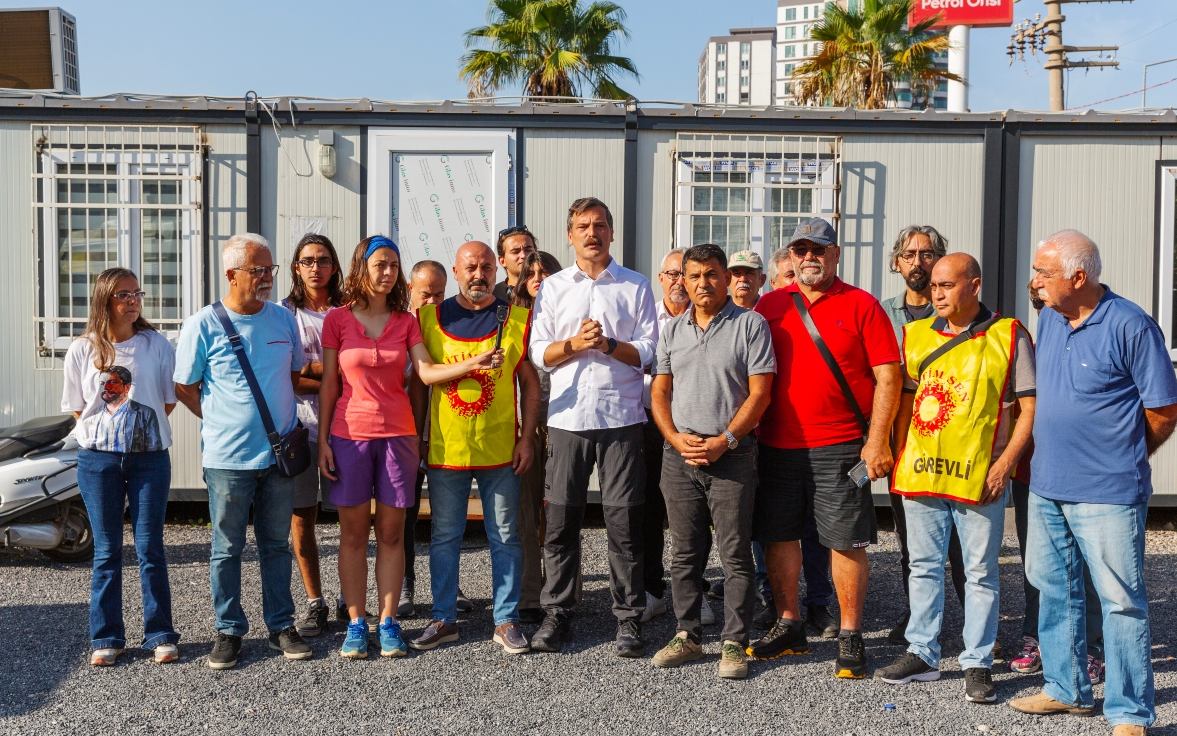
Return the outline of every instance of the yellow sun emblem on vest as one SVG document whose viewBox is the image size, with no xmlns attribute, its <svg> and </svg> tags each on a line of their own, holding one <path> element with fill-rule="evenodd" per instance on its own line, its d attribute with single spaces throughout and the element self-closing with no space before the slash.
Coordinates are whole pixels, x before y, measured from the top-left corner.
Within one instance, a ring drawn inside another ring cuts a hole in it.
<svg viewBox="0 0 1177 736">
<path fill-rule="evenodd" d="M 460 416 L 470 418 L 480 415 L 486 411 L 493 401 L 495 392 L 495 382 L 488 372 L 475 371 L 457 380 L 448 382 L 445 388 L 446 396 L 452 409 Z"/>
<path fill-rule="evenodd" d="M 953 378 L 940 375 L 926 377 L 922 381 L 914 402 L 912 426 L 922 436 L 931 436 L 939 432 L 951 419 L 961 402 L 967 398 L 964 386 Z"/>
</svg>

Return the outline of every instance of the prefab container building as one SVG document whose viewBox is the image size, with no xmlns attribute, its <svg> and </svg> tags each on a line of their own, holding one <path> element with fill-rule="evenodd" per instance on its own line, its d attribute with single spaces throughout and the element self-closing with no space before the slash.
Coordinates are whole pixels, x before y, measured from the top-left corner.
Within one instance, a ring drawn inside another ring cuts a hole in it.
<svg viewBox="0 0 1177 736">
<path fill-rule="evenodd" d="M 387 233 L 402 245 L 407 266 L 425 257 L 445 262 L 464 239 L 493 240 L 498 229 L 525 223 L 538 235 L 540 247 L 571 263 L 565 232 L 566 207 L 577 197 L 593 195 L 608 203 L 616 221 L 615 257 L 653 280 L 662 255 L 670 248 L 704 241 L 768 254 L 787 239 L 798 217 L 822 216 L 837 224 L 842 248 L 842 277 L 884 299 L 900 291 L 903 281 L 888 269 L 887 255 L 898 230 L 911 223 L 930 224 L 983 264 L 983 301 L 1026 322 L 1033 334 L 1036 322 L 1026 291 L 1034 245 L 1047 234 L 1066 227 L 1081 229 L 1101 245 L 1106 283 L 1156 316 L 1177 359 L 1174 300 L 1177 115 L 1171 110 L 1148 113 L 962 113 L 590 102 L 566 105 L 510 100 L 415 103 L 350 100 L 125 96 L 93 98 L 9 94 L 0 98 L 0 251 L 6 255 L 0 290 L 0 426 L 60 412 L 63 350 L 84 325 L 92 276 L 118 263 L 138 272 L 146 292 L 145 314 L 173 335 L 183 318 L 221 296 L 227 284 L 219 263 L 220 248 L 231 234 L 248 230 L 267 236 L 281 265 L 274 298 L 287 293 L 291 247 L 306 231 L 328 234 L 344 254 L 366 234 Z M 181 407 L 174 414 L 173 499 L 203 499 L 198 421 Z M 1177 442 L 1171 442 L 1154 456 L 1155 505 L 1177 505 Z"/>
</svg>

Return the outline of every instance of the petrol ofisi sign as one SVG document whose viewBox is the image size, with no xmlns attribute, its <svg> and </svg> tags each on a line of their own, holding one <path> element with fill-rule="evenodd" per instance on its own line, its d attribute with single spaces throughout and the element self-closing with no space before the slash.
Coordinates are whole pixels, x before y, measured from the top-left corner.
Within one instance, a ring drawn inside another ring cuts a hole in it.
<svg viewBox="0 0 1177 736">
<path fill-rule="evenodd" d="M 1013 8 L 1014 0 L 915 0 L 913 10 L 908 21 L 913 24 L 938 15 L 942 17 L 935 27 L 944 27 L 958 25 L 964 25 L 976 27 L 1007 27 L 1013 25 Z"/>
</svg>

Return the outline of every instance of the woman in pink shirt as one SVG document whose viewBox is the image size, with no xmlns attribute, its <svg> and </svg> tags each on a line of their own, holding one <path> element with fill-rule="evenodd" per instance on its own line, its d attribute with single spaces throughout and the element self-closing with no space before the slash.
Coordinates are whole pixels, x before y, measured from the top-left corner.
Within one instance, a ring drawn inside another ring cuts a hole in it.
<svg viewBox="0 0 1177 736">
<path fill-rule="evenodd" d="M 399 249 L 390 239 L 376 235 L 357 244 L 345 287 L 352 303 L 328 313 L 323 324 L 323 377 L 319 396 L 320 428 L 331 427 L 328 442 L 319 442 L 319 470 L 331 480 L 330 499 L 338 508 L 341 532 L 338 564 L 341 588 L 351 618 L 341 654 L 352 659 L 367 657 L 368 629 L 365 614 L 370 503 L 376 501 L 375 523 L 377 544 L 376 573 L 381 622 L 378 628 L 382 656 L 404 656 L 407 652 L 395 614 L 404 571 L 403 529 L 405 509 L 414 503 L 414 484 L 419 461 L 417 431 L 404 385 L 405 362 L 409 360 L 426 386 L 452 380 L 478 369 L 498 368 L 502 354 L 493 350 L 455 364 L 433 365 L 423 344 L 416 317 L 409 309 L 409 289 L 400 266 Z"/>
</svg>

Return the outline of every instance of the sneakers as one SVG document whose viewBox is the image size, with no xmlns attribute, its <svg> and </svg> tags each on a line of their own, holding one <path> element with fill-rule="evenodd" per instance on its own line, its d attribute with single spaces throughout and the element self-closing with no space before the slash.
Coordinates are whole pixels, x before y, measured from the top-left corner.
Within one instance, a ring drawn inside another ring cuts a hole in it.
<svg viewBox="0 0 1177 736">
<path fill-rule="evenodd" d="M 365 659 L 368 653 L 369 637 L 369 629 L 366 618 L 361 618 L 349 622 L 345 638 L 340 653 L 342 657 L 354 659 Z"/>
<path fill-rule="evenodd" d="M 415 606 L 414 602 L 415 590 L 415 581 L 408 578 L 404 578 L 402 584 L 402 588 L 396 613 L 398 618 L 412 618 L 415 614 Z"/>
<path fill-rule="evenodd" d="M 746 650 L 747 655 L 759 660 L 765 660 L 774 659 L 784 655 L 799 655 L 808 653 L 809 647 L 804 630 L 804 626 L 799 622 L 794 622 L 789 619 L 780 618 L 764 637 L 752 643 Z"/>
<path fill-rule="evenodd" d="M 407 647 L 402 635 L 402 630 L 399 624 L 390 617 L 385 617 L 378 627 L 378 633 L 382 657 L 403 657 L 407 655 Z"/>
<path fill-rule="evenodd" d="M 1087 657 L 1087 670 L 1090 680 L 1092 686 L 1102 683 L 1104 679 L 1105 666 L 1103 660 L 1097 658 L 1089 654 Z"/>
<path fill-rule="evenodd" d="M 296 628 L 299 634 L 304 637 L 316 637 L 328 629 L 328 619 L 329 613 L 326 601 L 322 598 L 309 601 L 307 609 L 302 619 L 296 622 Z"/>
<path fill-rule="evenodd" d="M 839 653 L 835 663 L 835 677 L 847 679 L 860 679 L 865 677 L 867 670 L 865 652 L 865 644 L 860 633 L 856 632 L 849 635 L 838 637 Z"/>
<path fill-rule="evenodd" d="M 626 658 L 639 658 L 645 654 L 646 644 L 641 634 L 641 626 L 639 621 L 624 621 L 619 626 L 616 638 L 616 650 L 618 656 Z"/>
<path fill-rule="evenodd" d="M 457 592 L 456 605 L 456 610 L 460 613 L 468 613 L 474 610 L 474 605 L 465 595 L 459 587 Z"/>
<path fill-rule="evenodd" d="M 658 616 L 665 614 L 667 609 L 664 597 L 657 598 L 648 592 L 646 594 L 646 605 L 641 618 L 642 623 L 648 622 Z"/>
<path fill-rule="evenodd" d="M 757 628 L 764 629 L 768 629 L 772 627 L 778 619 L 777 613 L 773 604 L 771 604 L 759 609 L 754 615 L 752 621 Z"/>
<path fill-rule="evenodd" d="M 179 656 L 178 647 L 173 643 L 161 643 L 154 648 L 154 654 L 153 658 L 155 663 L 168 663 L 177 661 Z"/>
<path fill-rule="evenodd" d="M 1027 674 L 1041 671 L 1042 667 L 1042 662 L 1038 642 L 1034 637 L 1024 636 L 1022 651 L 1010 662 L 1010 667 L 1011 671 Z"/>
<path fill-rule="evenodd" d="M 705 597 L 701 601 L 700 621 L 703 626 L 715 625 L 716 621 L 716 618 L 714 613 L 708 603 Z"/>
<path fill-rule="evenodd" d="M 993 683 L 991 670 L 987 668 L 967 668 L 964 673 L 965 687 L 965 700 L 969 702 L 986 704 L 995 702 L 997 697 Z"/>
<path fill-rule="evenodd" d="M 336 617 L 339 622 L 350 622 L 350 617 L 345 600 L 341 594 L 337 599 L 336 608 Z M 370 612 L 365 609 L 364 618 L 368 623 L 369 633 L 375 633 L 378 627 L 379 619 L 376 615 Z"/>
<path fill-rule="evenodd" d="M 722 648 L 721 657 L 718 667 L 718 677 L 725 679 L 743 679 L 747 677 L 748 667 L 745 655 L 739 644 L 733 641 L 725 641 Z"/>
<path fill-rule="evenodd" d="M 838 637 L 839 626 L 830 613 L 827 606 L 811 605 L 806 608 L 805 623 L 810 633 L 821 638 L 832 639 Z"/>
<path fill-rule="evenodd" d="M 457 625 L 447 625 L 440 621 L 432 621 L 424 630 L 421 635 L 409 642 L 409 646 L 415 650 L 424 651 L 432 650 L 442 644 L 456 641 L 460 638 Z"/>
<path fill-rule="evenodd" d="M 123 648 L 100 648 L 93 650 L 90 662 L 91 666 L 112 666 L 116 663 L 117 659 L 123 652 Z"/>
<path fill-rule="evenodd" d="M 524 624 L 541 624 L 545 618 L 543 608 L 536 608 L 522 608 L 518 609 L 519 623 Z"/>
<path fill-rule="evenodd" d="M 907 643 L 905 632 L 909 622 L 910 616 L 910 611 L 903 614 L 890 631 L 887 636 L 888 642 L 895 645 L 906 645 Z"/>
<path fill-rule="evenodd" d="M 559 652 L 563 644 L 570 640 L 572 635 L 570 621 L 566 615 L 558 613 L 548 613 L 539 629 L 531 638 L 531 647 L 532 651 L 549 652 Z"/>
<path fill-rule="evenodd" d="M 313 652 L 294 626 L 290 626 L 278 632 L 271 633 L 268 638 L 268 644 L 271 649 L 281 651 L 286 659 L 295 660 L 309 659 L 313 656 Z"/>
<path fill-rule="evenodd" d="M 652 659 L 653 666 L 664 668 L 673 668 L 690 661 L 694 661 L 703 657 L 702 645 L 691 640 L 686 632 L 678 631 L 666 646 L 656 652 Z"/>
<path fill-rule="evenodd" d="M 890 665 L 875 672 L 874 677 L 890 684 L 903 684 L 914 681 L 921 682 L 928 682 L 938 680 L 941 675 L 940 669 L 929 666 L 923 659 L 911 652 L 905 652 Z"/>
<path fill-rule="evenodd" d="M 517 623 L 513 622 L 507 622 L 496 627 L 493 636 L 493 641 L 501 646 L 507 654 L 522 654 L 530 651 L 530 644 Z"/>
<path fill-rule="evenodd" d="M 208 667 L 215 670 L 223 670 L 233 668 L 237 663 L 241 648 L 242 641 L 241 637 L 219 633 L 217 633 L 213 648 L 208 657 Z"/>
<path fill-rule="evenodd" d="M 1009 701 L 1009 706 L 1020 712 L 1035 715 L 1052 715 L 1062 713 L 1085 717 L 1094 715 L 1094 707 L 1086 707 L 1070 706 L 1055 700 L 1043 693 L 1032 696 Z"/>
</svg>

